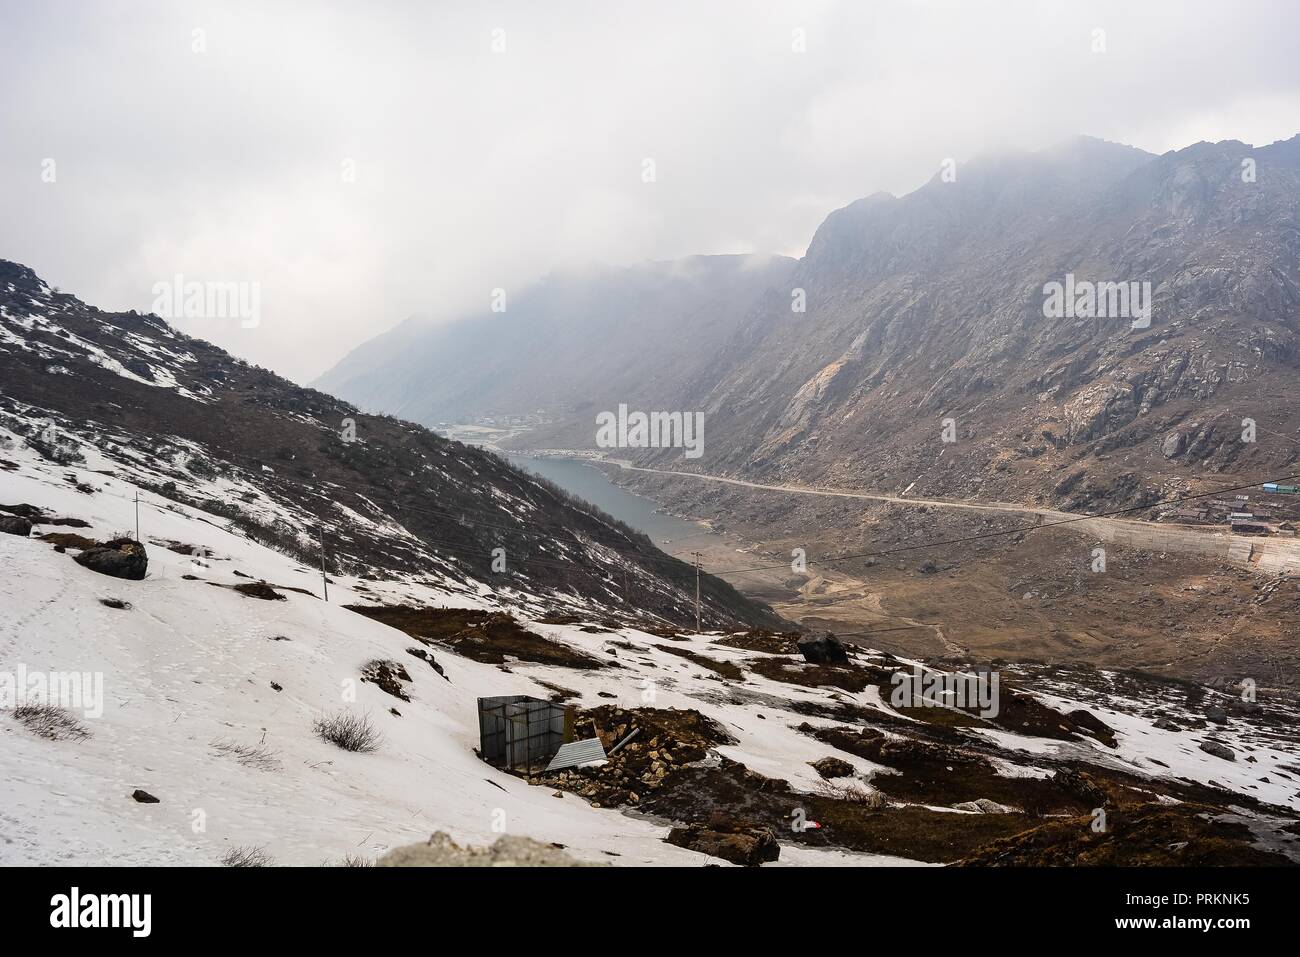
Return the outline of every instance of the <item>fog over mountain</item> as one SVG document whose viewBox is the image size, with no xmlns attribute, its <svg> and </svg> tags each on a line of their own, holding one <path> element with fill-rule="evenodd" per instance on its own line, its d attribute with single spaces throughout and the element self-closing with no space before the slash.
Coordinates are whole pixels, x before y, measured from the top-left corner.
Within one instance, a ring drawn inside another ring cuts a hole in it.
<svg viewBox="0 0 1300 957">
<path fill-rule="evenodd" d="M 525 293 L 516 312 L 423 330 L 413 325 L 374 340 L 326 376 L 321 384 L 361 404 L 425 421 L 546 412 L 523 441 L 535 447 L 596 448 L 595 414 L 617 406 L 702 411 L 709 428 L 704 457 L 683 463 L 680 448 L 641 453 L 644 463 L 729 475 L 937 494 L 960 493 L 1071 504 L 1141 504 L 1207 474 L 1286 467 L 1297 460 L 1292 404 L 1278 401 L 1296 381 L 1300 328 L 1300 141 L 1299 137 L 1258 149 L 1237 141 L 1202 143 L 1158 157 L 1128 146 L 1079 137 L 1036 153 L 1006 152 L 959 166 L 902 198 L 879 192 L 829 214 L 802 260 L 723 273 L 710 260 L 670 265 L 550 280 Z M 1116 282 L 1148 292 L 1147 315 L 1074 314 L 1051 316 L 1048 289 L 1077 279 L 1081 284 Z M 1257 443 L 1238 440 L 1244 416 L 1266 431 Z"/>
<path fill-rule="evenodd" d="M 152 311 L 155 284 L 174 277 L 260 284 L 262 321 L 253 328 L 222 318 L 185 320 L 184 330 L 303 383 L 316 377 L 360 343 L 416 314 L 435 324 L 486 309 L 495 288 L 516 292 L 554 270 L 601 262 L 617 267 L 704 254 L 801 255 L 827 212 L 880 189 L 901 195 L 925 183 L 943 163 L 1003 150 L 1044 148 L 1080 132 L 1159 153 L 1201 140 L 1265 143 L 1291 135 L 1300 110 L 1299 9 L 1289 3 L 961 3 L 750 2 L 566 5 L 563 14 L 533 2 L 451 5 L 153 2 L 7 4 L 0 42 L 0 256 L 28 264 L 47 280 L 106 308 Z"/>
</svg>

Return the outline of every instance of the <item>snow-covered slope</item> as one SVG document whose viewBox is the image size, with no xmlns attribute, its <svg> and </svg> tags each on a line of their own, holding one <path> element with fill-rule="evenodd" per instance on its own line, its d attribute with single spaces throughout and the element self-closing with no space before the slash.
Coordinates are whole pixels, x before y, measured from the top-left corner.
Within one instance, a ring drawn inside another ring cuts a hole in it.
<svg viewBox="0 0 1300 957">
<path fill-rule="evenodd" d="M 177 505 L 142 510 L 139 527 L 149 555 L 149 574 L 142 582 L 110 578 L 83 567 L 39 538 L 0 533 L 0 674 L 71 672 L 103 674 L 103 715 L 74 712 L 89 737 L 53 741 L 34 734 L 10 713 L 0 714 L 0 864 L 217 864 L 232 847 L 261 847 L 278 863 L 312 865 L 353 855 L 369 858 L 442 829 L 462 843 L 488 844 L 503 832 L 561 844 L 577 859 L 623 865 L 717 863 L 716 859 L 663 842 L 673 821 L 670 798 L 696 775 L 716 774 L 732 760 L 764 779 L 789 782 L 772 805 L 783 818 L 806 803 L 820 814 L 857 813 L 843 792 L 833 800 L 811 763 L 834 753 L 857 771 L 841 785 L 866 796 L 888 790 L 898 768 L 833 749 L 808 731 L 882 723 L 892 741 L 937 729 L 891 708 L 875 685 L 856 691 L 787 682 L 806 673 L 797 659 L 723 644 L 720 634 L 662 637 L 635 630 L 529 621 L 530 630 L 606 664 L 584 670 L 510 660 L 504 667 L 433 649 L 445 677 L 407 653 L 411 637 L 343 607 L 348 603 L 496 608 L 495 598 L 399 578 L 376 582 L 333 575 L 328 603 L 319 599 L 320 572 L 228 529 L 220 517 Z M 534 786 L 477 759 L 476 697 L 518 693 L 547 697 L 560 685 L 579 707 L 696 709 L 734 738 L 660 792 L 656 814 L 600 807 L 550 780 Z M 971 728 L 963 739 L 1015 781 L 1039 781 L 1071 761 L 1155 781 L 1212 783 L 1259 826 L 1270 829 L 1298 807 L 1295 739 L 1234 719 L 1218 738 L 1249 760 L 1227 761 L 1199 750 L 1191 733 L 1155 730 L 1145 701 L 1102 676 L 1108 690 L 1085 705 L 1116 732 L 1117 748 L 1079 735 L 1057 740 L 990 727 Z M 45 514 L 88 521 L 73 533 L 102 540 L 135 526 L 135 487 L 123 478 L 52 465 L 12 434 L 0 435 L 0 505 L 33 504 Z M 779 832 L 782 864 L 885 864 L 945 858 L 942 852 L 883 853 L 849 828 L 830 824 L 815 833 Z M 976 814 L 954 809 L 946 799 L 894 800 L 888 809 L 860 813 L 913 815 L 905 820 L 997 822 L 993 836 L 1014 834 L 1039 823 L 1026 813 Z M 315 719 L 345 711 L 370 717 L 384 737 L 374 754 L 346 753 L 312 733 Z M 401 661 L 409 670 L 408 703 L 359 678 L 367 661 Z M 1060 675 L 1043 699 L 1065 714 L 1080 707 L 1084 689 Z M 279 587 L 285 600 L 259 600 L 227 587 L 260 579 Z M 726 679 L 683 653 L 742 669 L 740 680 Z M 199 555 L 168 550 L 162 542 L 195 545 Z M 136 788 L 158 797 L 156 805 L 132 800 Z M 68 529 L 41 523 L 32 536 Z M 231 747 L 263 750 L 241 760 Z M 1161 791 L 1162 804 L 1184 801 Z"/>
<path fill-rule="evenodd" d="M 487 451 L 462 445 L 410 423 L 364 414 L 334 397 L 296 385 L 174 328 L 156 316 L 105 312 L 51 288 L 26 267 L 0 259 L 0 424 L 42 449 L 51 461 L 80 464 L 66 446 L 79 446 L 87 467 L 129 477 L 151 501 L 183 502 L 213 513 L 282 550 L 319 563 L 323 536 L 330 570 L 384 577 L 395 572 L 424 575 L 440 586 L 456 583 L 460 592 L 488 592 L 524 608 L 570 604 L 579 611 L 642 621 L 694 621 L 695 569 L 661 552 L 646 536 Z M 703 619 L 713 626 L 780 625 L 773 612 L 708 574 L 702 580 Z"/>
</svg>

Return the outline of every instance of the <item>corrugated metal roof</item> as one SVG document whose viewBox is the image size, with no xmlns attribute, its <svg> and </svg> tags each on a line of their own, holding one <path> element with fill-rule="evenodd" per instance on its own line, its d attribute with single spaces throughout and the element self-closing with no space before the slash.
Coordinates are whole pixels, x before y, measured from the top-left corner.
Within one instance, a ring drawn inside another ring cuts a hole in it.
<svg viewBox="0 0 1300 957">
<path fill-rule="evenodd" d="M 572 742 L 562 745 L 545 770 L 548 772 L 606 759 L 606 754 L 599 737 L 585 740 Z"/>
</svg>

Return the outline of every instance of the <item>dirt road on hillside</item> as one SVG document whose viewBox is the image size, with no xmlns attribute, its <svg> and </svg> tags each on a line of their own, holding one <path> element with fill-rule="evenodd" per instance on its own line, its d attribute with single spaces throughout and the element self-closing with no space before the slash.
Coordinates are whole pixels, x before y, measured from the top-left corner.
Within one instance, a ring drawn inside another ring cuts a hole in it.
<svg viewBox="0 0 1300 957">
<path fill-rule="evenodd" d="M 1062 527 L 1104 542 L 1111 542 L 1154 551 L 1193 554 L 1220 560 L 1271 576 L 1300 572 L 1300 541 L 1293 539 L 1246 537 L 1232 534 L 1224 529 L 1203 526 L 1155 523 L 1112 516 L 1091 516 L 1045 508 L 998 502 L 986 503 L 910 497 L 873 492 L 817 488 L 783 484 L 768 484 L 686 471 L 659 469 L 637 466 L 628 461 L 610 458 L 603 461 L 627 471 L 642 472 L 724 484 L 757 490 L 782 492 L 794 494 L 876 501 L 901 505 L 1021 514 L 1033 518 L 1035 522 L 1025 528 Z"/>
</svg>

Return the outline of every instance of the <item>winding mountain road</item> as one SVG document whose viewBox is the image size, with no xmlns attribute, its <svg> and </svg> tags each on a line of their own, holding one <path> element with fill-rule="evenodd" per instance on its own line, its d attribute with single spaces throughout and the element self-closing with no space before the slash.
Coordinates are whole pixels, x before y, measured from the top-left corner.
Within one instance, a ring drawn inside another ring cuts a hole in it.
<svg viewBox="0 0 1300 957">
<path fill-rule="evenodd" d="M 1112 542 L 1144 549 L 1190 553 L 1229 562 L 1264 574 L 1277 575 L 1300 571 L 1300 540 L 1286 538 L 1236 536 L 1219 527 L 1157 523 L 1111 516 L 1092 516 L 1046 508 L 999 502 L 961 502 L 870 492 L 763 483 L 693 472 L 637 466 L 626 460 L 607 458 L 602 461 L 628 471 L 649 473 L 711 482 L 764 491 L 884 502 L 893 504 L 1022 514 L 1036 518 L 1035 527 L 1064 527 L 1104 542 Z"/>
</svg>

